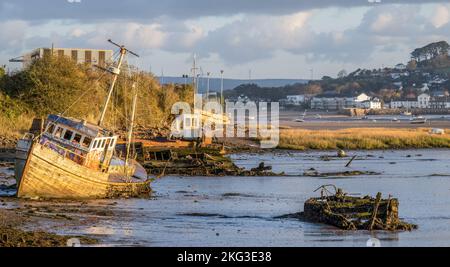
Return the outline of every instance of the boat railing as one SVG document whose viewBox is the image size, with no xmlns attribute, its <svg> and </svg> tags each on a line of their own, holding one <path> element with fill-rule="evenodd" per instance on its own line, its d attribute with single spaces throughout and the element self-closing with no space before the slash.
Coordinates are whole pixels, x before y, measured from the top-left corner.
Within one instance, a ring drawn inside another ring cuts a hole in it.
<svg viewBox="0 0 450 267">
<path fill-rule="evenodd" d="M 33 140 L 35 137 L 35 135 L 31 133 L 27 133 L 23 135 L 22 140 Z"/>
<path fill-rule="evenodd" d="M 78 164 L 82 165 L 86 162 L 87 158 L 79 153 L 77 153 L 66 148 L 60 145 L 55 143 L 48 140 L 46 140 L 41 146 L 46 147 L 58 153 L 62 156 L 67 159 L 69 159 Z"/>
</svg>

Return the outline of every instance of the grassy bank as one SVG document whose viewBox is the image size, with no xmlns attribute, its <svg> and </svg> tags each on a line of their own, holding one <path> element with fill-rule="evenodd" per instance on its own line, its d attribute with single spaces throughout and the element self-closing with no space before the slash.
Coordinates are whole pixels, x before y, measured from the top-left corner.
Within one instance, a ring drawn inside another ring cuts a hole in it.
<svg viewBox="0 0 450 267">
<path fill-rule="evenodd" d="M 7 117 L 1 116 L 1 113 L 0 116 L 0 136 L 7 138 L 15 139 L 19 138 L 25 133 L 29 130 L 32 123 L 32 117 L 31 117 L 27 115 L 21 115 L 17 118 L 12 119 Z"/>
<path fill-rule="evenodd" d="M 280 140 L 279 149 L 309 150 L 327 150 L 344 149 L 351 150 L 362 149 L 366 150 L 385 149 L 442 148 L 450 148 L 450 134 L 438 135 L 430 134 L 431 129 L 422 128 L 418 129 L 397 129 L 375 128 L 361 128 L 357 129 L 348 129 L 332 131 L 324 130 L 282 130 L 280 134 Z M 450 132 L 448 129 L 446 132 Z"/>
</svg>

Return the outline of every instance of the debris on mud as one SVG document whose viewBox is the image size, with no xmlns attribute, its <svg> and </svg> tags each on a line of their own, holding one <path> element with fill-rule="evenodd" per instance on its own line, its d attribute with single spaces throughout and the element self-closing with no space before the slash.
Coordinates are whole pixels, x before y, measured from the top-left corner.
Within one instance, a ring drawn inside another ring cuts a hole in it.
<svg viewBox="0 0 450 267">
<path fill-rule="evenodd" d="M 97 240 L 85 237 L 64 236 L 42 231 L 27 231 L 17 228 L 23 225 L 28 219 L 21 215 L 13 211 L 7 210 L 0 210 L 0 247 L 67 247 L 67 243 L 70 239 L 75 238 L 80 241 L 81 244 L 88 245 L 93 245 L 98 243 Z"/>
<path fill-rule="evenodd" d="M 378 193 L 376 198 L 368 196 L 364 197 L 351 197 L 333 185 L 319 187 L 316 191 L 321 190 L 321 197 L 308 199 L 304 206 L 304 212 L 297 215 L 305 220 L 318 223 L 322 223 L 334 226 L 344 230 L 363 230 L 410 231 L 417 229 L 417 225 L 406 223 L 399 219 L 399 200 L 391 197 L 390 195 L 388 199 L 382 199 L 382 194 Z M 327 188 L 333 187 L 335 191 L 333 196 Z"/>
<path fill-rule="evenodd" d="M 235 165 L 229 157 L 223 155 L 220 148 L 184 147 L 163 148 L 155 146 L 146 146 L 144 142 L 140 144 L 135 144 L 136 148 L 136 159 L 145 167 L 149 174 L 161 176 L 162 175 L 202 176 L 280 176 L 285 175 L 272 172 L 272 168 L 262 163 L 258 167 L 251 170 L 246 170 Z M 171 144 L 169 142 L 167 146 Z"/>
<path fill-rule="evenodd" d="M 302 175 L 309 177 L 316 177 L 320 178 L 333 177 L 350 177 L 354 176 L 371 175 L 380 175 L 380 173 L 368 171 L 355 171 L 357 170 L 351 171 L 335 172 L 331 172 L 321 173 L 315 169 L 311 169 L 307 171 Z"/>
</svg>

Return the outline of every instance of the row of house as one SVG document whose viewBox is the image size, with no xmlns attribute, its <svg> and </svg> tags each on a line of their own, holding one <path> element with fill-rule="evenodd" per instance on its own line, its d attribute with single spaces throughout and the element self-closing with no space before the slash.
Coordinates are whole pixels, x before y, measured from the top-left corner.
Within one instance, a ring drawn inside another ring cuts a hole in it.
<svg viewBox="0 0 450 267">
<path fill-rule="evenodd" d="M 446 109 L 450 108 L 450 97 L 446 96 L 436 95 L 438 96 L 432 96 L 428 94 L 424 93 L 417 97 L 417 100 L 409 99 L 403 99 L 395 100 L 391 101 L 389 107 L 392 109 Z"/>
<path fill-rule="evenodd" d="M 328 94 L 318 95 L 311 100 L 311 108 L 319 110 L 338 110 L 348 108 L 376 109 L 382 109 L 382 104 L 380 100 L 376 98 L 373 98 L 363 93 L 356 96 L 344 96 Z"/>
<path fill-rule="evenodd" d="M 281 105 L 300 106 L 310 104 L 311 109 L 322 110 L 338 110 L 346 108 L 378 109 L 382 109 L 382 103 L 379 99 L 371 97 L 365 94 L 361 94 L 354 96 L 345 96 L 334 94 L 328 93 L 315 96 L 314 97 L 302 95 L 293 95 L 287 96 L 287 98 L 281 101 Z"/>
</svg>

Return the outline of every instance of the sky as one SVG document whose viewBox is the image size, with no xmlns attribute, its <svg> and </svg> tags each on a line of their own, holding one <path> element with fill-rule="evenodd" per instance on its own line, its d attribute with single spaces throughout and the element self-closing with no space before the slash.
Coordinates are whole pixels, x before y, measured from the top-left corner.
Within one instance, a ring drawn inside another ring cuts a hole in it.
<svg viewBox="0 0 450 267">
<path fill-rule="evenodd" d="M 335 77 L 340 70 L 344 69 L 350 72 L 358 68 L 377 68 L 393 66 L 399 63 L 407 63 L 412 50 L 432 42 L 444 40 L 450 42 L 450 1 L 445 0 L 240 0 L 26 0 L 0 0 L 0 65 L 7 64 L 12 70 L 21 66 L 7 61 L 37 47 L 69 47 L 101 49 L 115 49 L 106 40 L 111 39 L 126 46 L 141 55 L 140 59 L 130 58 L 130 62 L 157 75 L 178 76 L 190 73 L 193 55 L 197 55 L 202 71 L 217 77 L 223 69 L 227 78 L 248 79 L 251 72 L 251 79 L 277 78 L 304 79 L 318 79 L 325 75 Z"/>
</svg>

